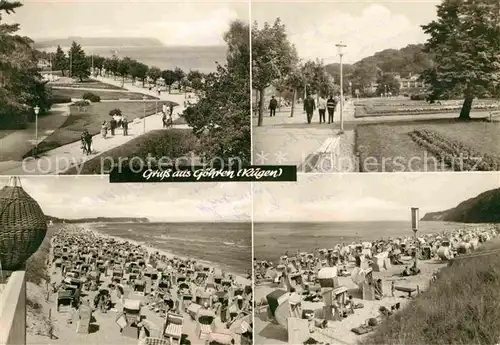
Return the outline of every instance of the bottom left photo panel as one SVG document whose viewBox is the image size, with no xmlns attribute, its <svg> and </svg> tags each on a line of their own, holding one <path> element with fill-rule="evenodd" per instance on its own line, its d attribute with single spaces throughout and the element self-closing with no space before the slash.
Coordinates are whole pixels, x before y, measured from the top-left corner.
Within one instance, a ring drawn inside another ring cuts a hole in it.
<svg viewBox="0 0 500 345">
<path fill-rule="evenodd" d="M 0 178 L 0 338 L 1 344 L 107 344 L 111 345 L 142 344 L 252 344 L 252 213 L 251 184 L 243 183 L 110 184 L 107 178 L 99 176 L 37 176 L 29 177 L 7 176 Z"/>
</svg>

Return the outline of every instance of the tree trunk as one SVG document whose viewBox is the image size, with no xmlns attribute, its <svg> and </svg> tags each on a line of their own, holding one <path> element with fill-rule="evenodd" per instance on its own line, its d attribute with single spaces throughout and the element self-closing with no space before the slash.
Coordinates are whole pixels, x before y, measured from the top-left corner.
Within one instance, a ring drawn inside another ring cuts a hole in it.
<svg viewBox="0 0 500 345">
<path fill-rule="evenodd" d="M 259 90 L 259 99 L 258 112 L 259 110 L 258 117 L 258 126 L 262 126 L 263 122 L 264 104 L 265 88 L 263 88 Z"/>
<path fill-rule="evenodd" d="M 465 99 L 462 108 L 460 112 L 459 119 L 462 120 L 466 121 L 471 119 L 470 116 L 471 109 L 474 96 L 471 94 L 467 94 L 465 97 Z"/>
<path fill-rule="evenodd" d="M 169 89 L 168 93 L 171 94 L 171 85 L 172 84 L 168 85 L 168 91 Z"/>
<path fill-rule="evenodd" d="M 297 89 L 294 89 L 293 92 L 292 103 L 291 108 L 291 112 L 290 117 L 293 117 L 294 115 L 295 104 L 297 96 Z"/>
</svg>

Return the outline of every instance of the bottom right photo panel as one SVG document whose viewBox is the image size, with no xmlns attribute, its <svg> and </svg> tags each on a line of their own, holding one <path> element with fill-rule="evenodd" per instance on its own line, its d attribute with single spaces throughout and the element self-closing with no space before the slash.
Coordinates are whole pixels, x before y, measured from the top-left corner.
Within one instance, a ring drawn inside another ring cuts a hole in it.
<svg viewBox="0 0 500 345">
<path fill-rule="evenodd" d="M 254 344 L 498 344 L 500 339 L 500 278 L 500 174 L 482 173 L 436 173 L 299 175 L 297 183 L 266 183 L 254 185 L 254 273 L 255 290 Z"/>
</svg>

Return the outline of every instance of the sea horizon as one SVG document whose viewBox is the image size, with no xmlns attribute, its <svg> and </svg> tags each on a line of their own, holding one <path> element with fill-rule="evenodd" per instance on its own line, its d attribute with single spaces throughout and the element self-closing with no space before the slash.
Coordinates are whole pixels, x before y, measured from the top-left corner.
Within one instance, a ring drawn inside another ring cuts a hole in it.
<svg viewBox="0 0 500 345">
<path fill-rule="evenodd" d="M 251 222 L 217 222 L 191 223 L 181 222 L 177 223 L 173 222 L 140 223 L 126 222 L 96 223 L 83 223 L 103 235 L 115 236 L 125 240 L 131 240 L 177 255 L 190 258 L 211 264 L 227 271 L 243 275 L 247 274 L 252 269 Z"/>
</svg>

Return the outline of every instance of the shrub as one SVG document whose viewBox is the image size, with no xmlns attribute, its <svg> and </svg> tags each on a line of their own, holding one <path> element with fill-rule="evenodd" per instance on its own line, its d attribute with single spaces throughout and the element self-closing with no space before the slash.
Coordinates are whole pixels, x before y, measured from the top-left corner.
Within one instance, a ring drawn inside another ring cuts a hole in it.
<svg viewBox="0 0 500 345">
<path fill-rule="evenodd" d="M 110 116 L 114 116 L 116 115 L 120 116 L 122 115 L 122 111 L 118 108 L 114 108 L 116 109 L 112 109 L 109 113 Z"/>
<path fill-rule="evenodd" d="M 413 100 L 422 101 L 427 99 L 426 95 L 424 94 L 412 94 L 411 96 L 410 94 L 410 99 Z"/>
<path fill-rule="evenodd" d="M 87 100 L 80 100 L 82 101 L 77 101 L 71 104 L 71 106 L 81 107 L 85 107 L 90 105 L 90 102 Z"/>
<path fill-rule="evenodd" d="M 87 92 L 82 95 L 83 100 L 89 100 L 91 102 L 96 103 L 101 101 L 101 100 L 100 96 L 94 94 L 90 92 Z"/>
<path fill-rule="evenodd" d="M 72 100 L 71 97 L 67 96 L 59 95 L 52 95 L 51 100 L 52 103 L 54 104 L 71 103 Z"/>
</svg>

